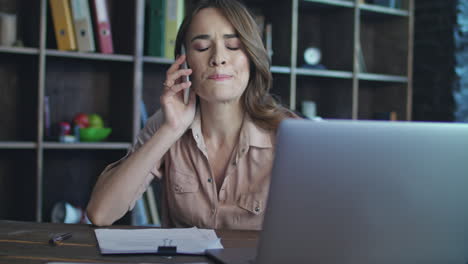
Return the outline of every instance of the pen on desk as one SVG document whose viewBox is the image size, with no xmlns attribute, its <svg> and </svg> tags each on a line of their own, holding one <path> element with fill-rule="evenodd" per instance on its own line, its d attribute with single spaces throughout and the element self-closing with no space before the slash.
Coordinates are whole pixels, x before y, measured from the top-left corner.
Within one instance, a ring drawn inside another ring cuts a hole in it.
<svg viewBox="0 0 468 264">
<path fill-rule="evenodd" d="M 57 245 L 61 243 L 63 241 L 72 237 L 72 233 L 60 233 L 55 235 L 49 240 L 49 242 L 50 244 Z"/>
</svg>

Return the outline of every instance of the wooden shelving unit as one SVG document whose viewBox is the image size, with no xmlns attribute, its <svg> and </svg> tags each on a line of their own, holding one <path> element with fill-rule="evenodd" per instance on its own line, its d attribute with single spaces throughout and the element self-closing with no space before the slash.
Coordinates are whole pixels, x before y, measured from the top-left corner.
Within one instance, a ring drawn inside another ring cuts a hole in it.
<svg viewBox="0 0 468 264">
<path fill-rule="evenodd" d="M 126 1 L 122 0 L 109 1 L 114 40 L 115 54 L 67 52 L 57 50 L 47 0 L 34 1 L 33 5 L 27 0 L 6 0 L 5 4 L 18 13 L 18 34 L 26 47 L 0 47 L 0 113 L 4 113 L 0 118 L 0 201 L 8 201 L 8 205 L 0 202 L 0 219 L 49 221 L 51 208 L 57 201 L 66 200 L 85 207 L 92 187 L 105 166 L 123 156 L 134 141 L 140 129 L 140 101 L 144 102 L 150 116 L 160 107 L 159 102 L 166 70 L 174 60 L 166 58 L 151 57 L 144 55 L 145 0 Z M 266 22 L 273 25 L 273 51 L 271 72 L 274 78 L 272 90 L 289 108 L 301 111 L 302 100 L 316 101 L 318 115 L 325 118 L 372 119 L 374 113 L 396 111 L 399 120 L 411 120 L 412 82 L 412 61 L 414 6 L 414 0 L 403 0 L 403 7 L 398 9 L 374 5 L 353 0 L 287 0 L 283 1 L 251 0 L 245 1 L 252 10 L 261 10 Z M 70 121 L 76 112 L 99 113 L 114 131 L 106 142 L 66 144 L 57 142 L 56 137 L 47 137 L 44 127 L 44 96 L 49 97 L 52 125 L 62 121 Z M 303 54 L 305 49 L 312 46 L 321 49 L 323 69 L 311 68 L 304 64 Z M 360 56 L 364 58 L 367 71 L 361 71 L 360 60 Z"/>
</svg>

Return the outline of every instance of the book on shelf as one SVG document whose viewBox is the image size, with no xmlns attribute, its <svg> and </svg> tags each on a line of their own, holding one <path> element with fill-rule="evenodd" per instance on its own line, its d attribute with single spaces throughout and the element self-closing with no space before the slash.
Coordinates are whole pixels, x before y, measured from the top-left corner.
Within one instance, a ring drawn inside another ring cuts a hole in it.
<svg viewBox="0 0 468 264">
<path fill-rule="evenodd" d="M 55 34 L 57 45 L 58 50 L 66 50 L 64 51 L 76 50 L 77 48 L 71 11 L 70 7 L 69 0 L 49 0 L 52 16 L 54 26 Z"/>
<path fill-rule="evenodd" d="M 95 46 L 91 20 L 90 8 L 87 0 L 70 0 L 73 20 L 78 51 L 85 52 L 95 52 Z"/>
<path fill-rule="evenodd" d="M 111 25 L 108 8 L 106 0 L 91 0 L 94 14 L 94 24 L 96 37 L 99 49 L 100 52 L 106 54 L 110 54 L 114 53 L 114 49 L 113 45 Z"/>
<path fill-rule="evenodd" d="M 164 39 L 164 57 L 169 58 L 173 58 L 174 56 L 175 44 L 178 30 L 183 20 L 185 12 L 184 0 L 165 0 L 165 16 Z"/>
<path fill-rule="evenodd" d="M 165 13 L 165 0 L 148 0 L 146 8 L 146 33 L 145 54 L 149 56 L 163 57 L 165 53 L 164 39 L 165 19 L 164 17 Z"/>
</svg>

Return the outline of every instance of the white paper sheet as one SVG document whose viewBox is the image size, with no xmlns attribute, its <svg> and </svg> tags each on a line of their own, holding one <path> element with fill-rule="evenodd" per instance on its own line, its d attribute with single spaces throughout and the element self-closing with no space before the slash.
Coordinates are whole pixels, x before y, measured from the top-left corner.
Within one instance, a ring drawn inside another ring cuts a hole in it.
<svg viewBox="0 0 468 264">
<path fill-rule="evenodd" d="M 214 230 L 194 228 L 170 229 L 95 229 L 96 237 L 102 254 L 127 254 L 150 253 L 158 253 L 158 246 L 177 246 L 177 254 L 204 254 L 206 249 L 224 248 L 221 243 Z"/>
</svg>

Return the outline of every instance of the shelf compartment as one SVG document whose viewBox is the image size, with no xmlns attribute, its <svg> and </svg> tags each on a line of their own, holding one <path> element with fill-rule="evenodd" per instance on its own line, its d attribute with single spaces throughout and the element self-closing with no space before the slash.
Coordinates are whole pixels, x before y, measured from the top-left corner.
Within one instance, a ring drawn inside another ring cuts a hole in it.
<svg viewBox="0 0 468 264">
<path fill-rule="evenodd" d="M 350 79 L 354 78 L 353 77 L 353 73 L 352 72 L 340 71 L 327 70 L 315 69 L 297 68 L 296 71 L 297 75 L 308 76 L 322 77 L 329 78 Z"/>
<path fill-rule="evenodd" d="M 0 149 L 35 149 L 37 146 L 38 145 L 34 142 L 28 142 L 10 141 L 0 141 Z"/>
<path fill-rule="evenodd" d="M 0 11 L 4 13 L 16 15 L 16 40 L 22 42 L 22 46 L 28 47 L 35 48 L 39 47 L 40 19 L 40 9 L 41 1 L 17 0 L 2 0 L 0 6 Z M 0 47 L 1 52 L 5 52 L 4 48 L 12 52 L 28 53 L 27 48 L 15 47 L 11 47 L 11 51 L 9 47 Z"/>
<path fill-rule="evenodd" d="M 326 9 L 318 7 L 301 8 L 300 6 L 298 27 L 297 66 L 299 69 L 308 66 L 304 57 L 305 50 L 312 47 L 319 49 L 322 57 L 318 63 L 328 70 L 345 71 L 349 72 L 353 70 L 353 50 L 354 44 L 353 42 L 354 36 L 353 32 L 354 28 L 354 9 L 348 8 L 342 8 Z"/>
<path fill-rule="evenodd" d="M 359 81 L 359 102 L 358 119 L 372 120 L 377 119 L 384 119 L 386 115 L 389 118 L 391 112 L 396 112 L 396 120 L 407 120 L 407 108 L 406 110 L 407 100 L 402 100 L 402 98 L 406 98 L 407 85 L 403 83 L 385 83 L 369 81 Z"/>
<path fill-rule="evenodd" d="M 163 83 L 166 77 L 166 72 L 169 66 L 164 64 L 145 64 L 143 70 L 143 76 L 142 97 L 148 117 L 151 117 L 155 112 L 161 108 L 160 101 L 160 96 L 162 95 L 164 87 L 163 88 Z"/>
<path fill-rule="evenodd" d="M 35 141 L 37 138 L 37 107 L 38 83 L 37 79 L 38 75 L 38 56 L 20 55 L 7 53 L 5 54 L 0 54 L 0 80 L 2 80 L 2 85 L 0 85 L 0 113 L 4 113 L 0 117 L 0 141 Z"/>
<path fill-rule="evenodd" d="M 135 11 L 136 1 L 106 1 L 108 8 L 112 39 L 114 54 L 133 55 L 134 51 L 135 23 Z M 46 32 L 47 36 L 46 41 L 46 48 L 52 50 L 57 50 L 57 45 L 55 35 L 55 31 L 49 1 L 47 1 L 47 19 Z M 100 53 L 99 48 L 98 40 L 96 36 L 95 23 L 94 16 L 92 10 L 92 6 L 90 5 L 93 27 L 92 28 L 95 43 L 96 53 Z M 92 58 L 96 60 L 96 57 Z"/>
<path fill-rule="evenodd" d="M 361 16 L 360 39 L 362 55 L 359 60 L 360 68 L 364 69 L 361 73 L 376 73 L 386 75 L 407 76 L 408 72 L 408 55 L 409 35 L 408 31 L 409 27 L 409 18 L 394 17 L 390 19 L 382 20 L 375 20 Z M 398 27 L 401 30 L 393 30 Z"/>
<path fill-rule="evenodd" d="M 36 195 L 36 150 L 0 149 L 0 202 L 0 219 L 27 221 L 35 221 Z"/>
<path fill-rule="evenodd" d="M 92 189 L 98 177 L 105 167 L 111 163 L 120 159 L 126 154 L 126 150 L 68 150 L 57 149 L 53 150 L 44 150 L 43 180 L 43 220 L 48 223 L 51 219 L 51 212 L 55 203 L 62 201 L 66 201 L 74 205 L 84 209 L 88 203 Z"/>
<path fill-rule="evenodd" d="M 79 149 L 100 150 L 127 150 L 131 145 L 131 143 L 123 142 L 89 142 L 69 143 L 53 142 L 47 141 L 49 142 L 44 142 L 43 147 L 44 145 L 44 149 L 65 149 L 74 150 Z"/>
<path fill-rule="evenodd" d="M 304 101 L 313 101 L 316 106 L 316 115 L 323 118 L 342 119 L 351 119 L 352 107 L 352 80 L 344 79 L 326 78 L 310 76 L 298 76 L 297 85 L 297 110 L 303 114 L 302 103 Z"/>
<path fill-rule="evenodd" d="M 113 54 L 91 53 L 80 52 L 70 51 L 66 51 L 52 50 L 48 49 L 46 53 L 47 56 L 56 57 L 69 58 L 82 59 L 97 60 L 110 61 L 133 62 L 133 56 L 127 55 Z"/>
<path fill-rule="evenodd" d="M 261 36 L 265 43 L 265 28 L 267 24 L 271 24 L 272 33 L 271 35 L 272 51 L 273 53 L 271 59 L 272 65 L 283 65 L 290 66 L 291 60 L 291 43 L 292 29 L 291 25 L 292 19 L 292 6 L 291 1 L 274 1 L 274 2 L 267 0 L 253 0 L 249 1 L 244 1 L 256 20 L 262 21 L 263 26 Z"/>
<path fill-rule="evenodd" d="M 59 130 L 58 126 L 59 122 L 66 121 L 71 123 L 75 115 L 80 112 L 88 114 L 95 113 L 99 114 L 104 120 L 104 126 L 112 128 L 112 132 L 106 141 L 113 142 L 132 142 L 133 99 L 132 91 L 133 81 L 133 64 L 121 63 L 110 63 L 103 61 L 75 60 L 53 57 L 48 59 L 46 72 L 45 95 L 49 98 L 50 126 L 49 130 L 45 128 L 45 135 L 50 135 L 44 139 L 49 140 L 57 141 Z"/>
</svg>

